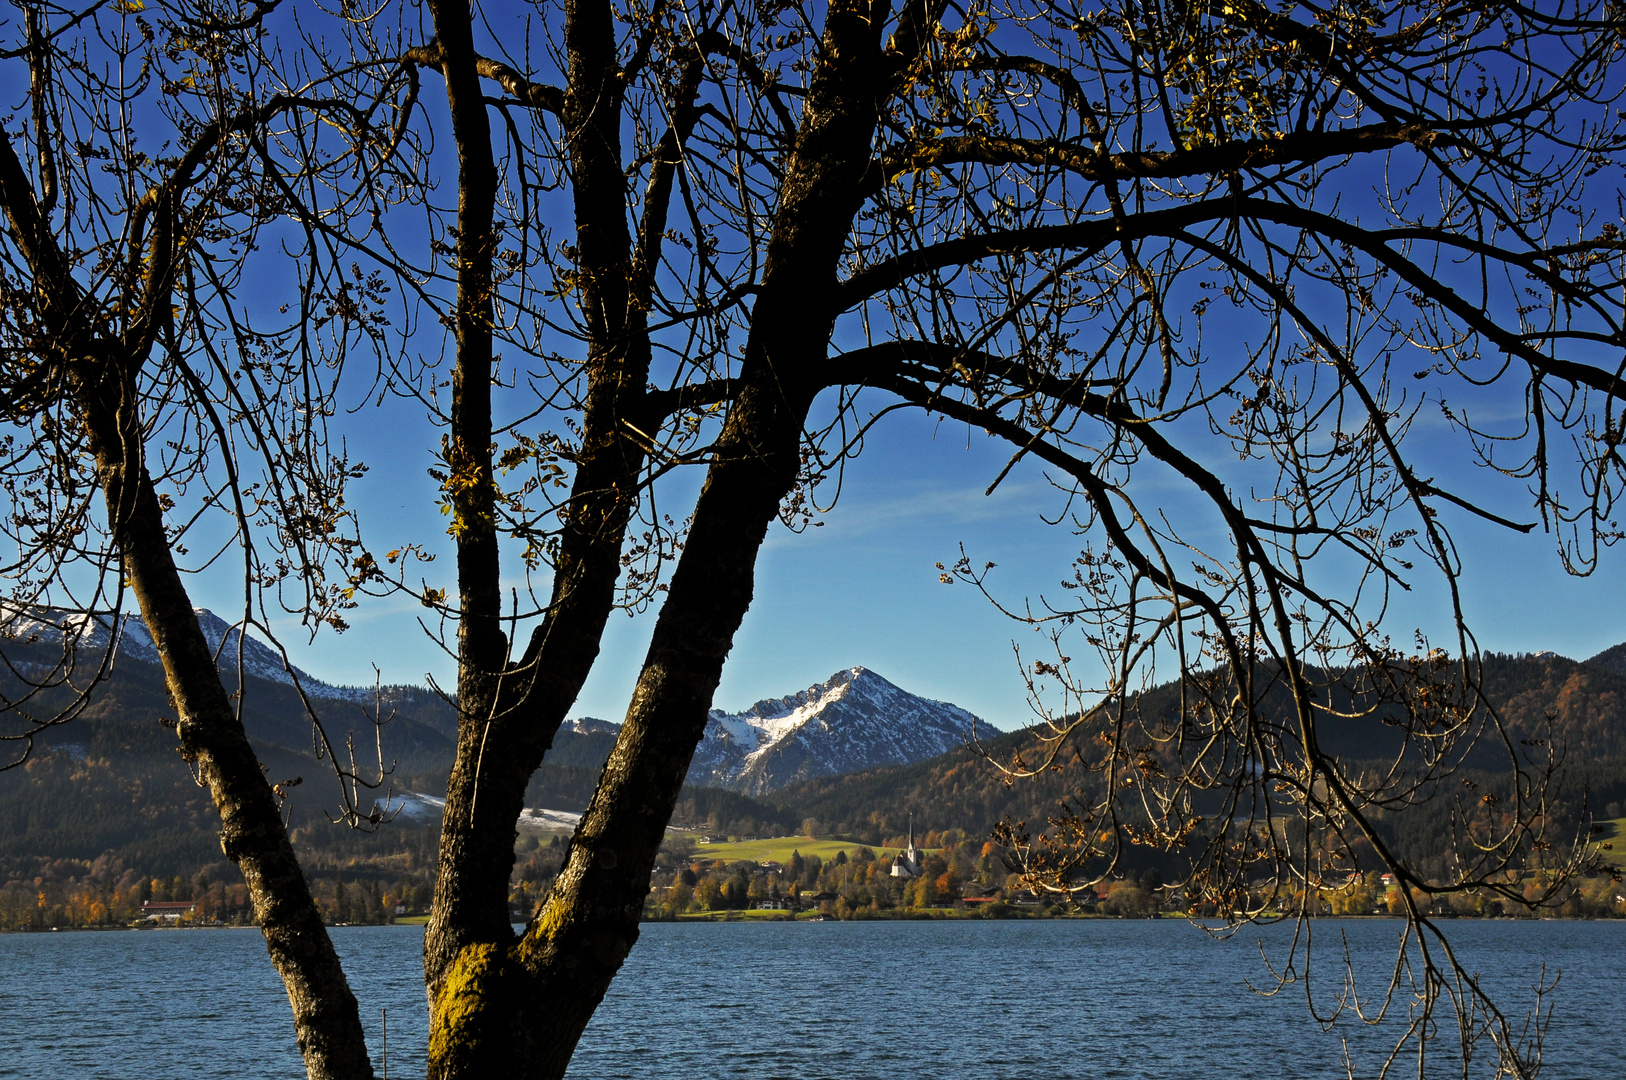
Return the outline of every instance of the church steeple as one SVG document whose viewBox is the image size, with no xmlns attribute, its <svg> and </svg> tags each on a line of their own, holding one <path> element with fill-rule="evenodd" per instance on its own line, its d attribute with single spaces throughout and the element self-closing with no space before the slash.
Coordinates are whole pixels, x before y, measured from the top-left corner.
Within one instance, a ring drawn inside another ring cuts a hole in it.
<svg viewBox="0 0 1626 1080">
<path fill-rule="evenodd" d="M 921 871 L 921 859 L 920 854 L 916 846 L 911 812 L 907 848 L 896 856 L 890 876 L 908 879 L 918 876 Z"/>
</svg>

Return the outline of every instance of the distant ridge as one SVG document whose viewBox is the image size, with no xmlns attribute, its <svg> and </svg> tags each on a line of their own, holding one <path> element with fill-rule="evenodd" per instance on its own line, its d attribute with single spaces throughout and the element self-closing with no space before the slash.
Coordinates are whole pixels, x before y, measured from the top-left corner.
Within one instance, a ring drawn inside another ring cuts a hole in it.
<svg viewBox="0 0 1626 1080">
<path fill-rule="evenodd" d="M 1027 788 L 1008 798 L 998 778 L 964 748 L 974 724 L 996 747 L 1024 735 L 995 733 L 963 708 L 905 691 L 866 666 L 854 666 L 791 695 L 763 700 L 741 711 L 712 710 L 691 764 L 687 783 L 771 802 L 792 819 L 858 825 L 874 811 L 903 828 L 909 813 L 920 812 L 922 822 L 966 827 L 1008 810 L 1022 816 L 1039 810 Z M 1579 662 L 1547 653 L 1485 655 L 1484 686 L 1513 738 L 1551 739 L 1571 765 L 1626 760 L 1626 642 Z M 263 760 L 282 776 L 311 774 L 311 724 L 292 685 L 296 677 L 331 735 L 342 741 L 347 731 L 368 732 L 373 690 L 334 686 L 283 665 L 281 654 L 250 632 L 241 640 L 244 722 Z M 155 721 L 172 713 L 150 636 L 138 618 L 125 617 L 112 676 L 97 689 L 81 721 L 44 733 L 38 750 L 119 761 L 123 752 L 142 746 L 172 756 L 174 740 Z M 432 793 L 452 758 L 456 732 L 455 708 L 427 686 L 383 686 L 383 705 L 396 715 L 383 731 L 385 759 L 398 762 L 397 778 L 414 777 L 412 789 Z M 609 720 L 582 716 L 561 725 L 528 805 L 572 810 L 584 805 L 621 729 Z M 48 666 L 60 657 L 62 634 L 77 635 L 82 661 L 108 645 L 110 628 L 44 612 L 0 640 L 0 654 L 22 671 Z M 1324 748 L 1349 761 L 1377 760 L 1390 753 L 1396 730 L 1374 722 L 1329 723 L 1322 733 Z M 219 657 L 228 692 L 237 690 L 238 632 L 226 620 L 200 609 L 200 624 Z M 1468 764 L 1475 768 L 1505 768 L 1499 742 L 1488 741 Z M 1175 707 L 1175 686 L 1147 690 L 1145 706 L 1157 710 Z M 293 799 L 322 801 L 324 790 L 313 784 L 297 788 Z M 1075 778 L 1057 774 L 1055 791 L 1044 785 L 1050 799 Z M 946 754 L 952 756 L 923 770 L 915 767 Z"/>
<path fill-rule="evenodd" d="M 1626 641 L 1602 651 L 1585 661 L 1588 666 L 1596 667 L 1616 674 L 1626 676 Z"/>
<path fill-rule="evenodd" d="M 738 713 L 712 709 L 688 776 L 689 784 L 756 796 L 802 780 L 925 760 L 964 745 L 977 719 L 960 707 L 907 692 L 870 669 L 854 665 L 798 693 L 763 700 Z M 231 692 L 236 690 L 239 669 L 244 679 L 244 719 L 252 739 L 293 750 L 310 744 L 310 725 L 295 684 L 323 719 L 336 724 L 330 736 L 367 725 L 362 712 L 373 710 L 375 688 L 333 686 L 286 662 L 279 650 L 206 609 L 195 609 L 199 623 Z M 0 652 L 23 673 L 45 671 L 59 661 L 65 637 L 85 663 L 104 650 L 115 649 L 111 677 L 96 690 L 87 718 L 143 720 L 164 712 L 164 678 L 152 637 L 139 615 L 120 615 L 115 635 L 113 618 L 43 610 L 13 621 L 10 635 L 0 636 Z M 449 763 L 457 732 L 455 708 L 432 689 L 416 686 L 388 686 L 377 689 L 383 708 L 396 718 L 385 730 L 386 757 L 409 757 L 411 771 L 434 772 Z M 612 749 L 621 725 L 583 716 L 562 724 L 545 759 L 551 765 L 598 770 Z M 75 742 L 66 729 L 46 741 Z"/>
<path fill-rule="evenodd" d="M 384 732 L 386 757 L 401 757 L 402 763 L 431 770 L 450 760 L 456 729 L 455 709 L 432 690 L 415 686 L 349 687 L 331 685 L 284 661 L 280 652 L 251 633 L 245 634 L 209 609 L 194 609 L 201 629 L 216 659 L 228 692 L 236 693 L 242 670 L 242 716 L 251 738 L 296 752 L 311 745 L 311 725 L 294 684 L 329 727 L 330 736 L 342 741 L 347 731 L 367 729 L 376 703 L 392 718 Z M 109 677 L 94 690 L 84 718 L 143 723 L 172 712 L 160 660 L 150 632 L 137 614 L 120 616 L 116 638 L 112 618 L 40 610 L 12 620 L 9 634 L 0 635 L 0 652 L 22 677 L 37 678 L 61 662 L 64 637 L 73 648 L 78 664 L 93 669 L 104 650 L 115 649 Z M 47 735 L 45 743 L 76 740 L 73 724 Z M 64 705 L 70 692 L 64 688 L 53 691 L 36 704 L 42 707 L 59 698 Z"/>
<path fill-rule="evenodd" d="M 65 635 L 81 655 L 92 656 L 115 644 L 115 668 L 121 661 L 160 666 L 160 660 L 151 633 L 138 613 L 119 615 L 116 643 L 113 634 L 114 622 L 111 615 L 69 614 L 46 610 L 22 616 L 12 624 L 10 641 L 0 637 L 0 653 L 6 652 L 6 645 L 36 646 L 42 642 L 59 649 Z M 307 695 L 338 701 L 372 701 L 374 687 L 347 687 L 331 685 L 284 661 L 281 653 L 252 634 L 241 634 L 240 629 L 205 607 L 193 609 L 206 640 L 222 671 L 235 674 L 240 663 L 244 675 L 291 687 L 297 684 Z"/>
</svg>

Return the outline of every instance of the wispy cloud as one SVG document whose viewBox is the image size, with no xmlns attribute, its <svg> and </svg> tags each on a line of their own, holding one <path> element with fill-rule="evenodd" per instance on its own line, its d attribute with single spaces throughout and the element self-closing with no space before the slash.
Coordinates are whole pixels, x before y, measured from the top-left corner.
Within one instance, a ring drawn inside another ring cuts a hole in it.
<svg viewBox="0 0 1626 1080">
<path fill-rule="evenodd" d="M 922 526 L 971 528 L 999 521 L 1023 521 L 1041 512 L 1054 513 L 1063 500 L 1059 492 L 1041 479 L 1006 480 L 992 495 L 985 495 L 983 487 L 953 485 L 936 480 L 887 488 L 872 488 L 844 494 L 833 511 L 814 519 L 823 522 L 822 530 L 831 538 L 854 541 Z M 779 528 L 770 537 L 770 546 L 798 543 L 798 538 Z"/>
</svg>

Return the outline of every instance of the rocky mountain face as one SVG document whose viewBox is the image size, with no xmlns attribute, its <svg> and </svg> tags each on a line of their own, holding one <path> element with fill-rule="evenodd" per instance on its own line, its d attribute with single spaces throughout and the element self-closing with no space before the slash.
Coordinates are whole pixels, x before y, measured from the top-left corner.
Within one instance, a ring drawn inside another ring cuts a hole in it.
<svg viewBox="0 0 1626 1080">
<path fill-rule="evenodd" d="M 713 709 L 688 777 L 689 784 L 756 796 L 803 780 L 925 760 L 964 744 L 976 719 L 962 708 L 910 694 L 867 668 L 853 667 L 799 693 L 762 701 L 737 714 Z M 455 710 L 437 694 L 425 687 L 388 686 L 375 688 L 332 686 L 294 667 L 271 645 L 202 608 L 196 613 L 231 693 L 238 689 L 237 672 L 242 671 L 244 723 L 258 747 L 294 751 L 311 744 L 311 725 L 299 692 L 340 743 L 348 730 L 363 733 L 362 743 L 372 743 L 368 718 L 378 705 L 394 719 L 384 728 L 385 759 L 398 759 L 402 773 L 440 771 L 448 764 L 456 736 Z M 124 615 L 118 623 L 42 612 L 32 619 L 13 621 L 13 636 L 0 641 L 0 653 L 25 675 L 39 679 L 61 660 L 65 638 L 81 672 L 93 669 L 111 646 L 111 676 L 95 690 L 86 718 L 141 723 L 171 713 L 153 640 L 139 616 Z M 550 765 L 598 770 L 614 745 L 620 725 L 581 717 L 563 724 L 546 759 Z M 73 743 L 80 739 L 71 726 L 53 732 L 46 742 Z"/>
<path fill-rule="evenodd" d="M 688 775 L 689 784 L 723 788 L 758 796 L 798 781 L 890 765 L 906 764 L 934 757 L 965 743 L 977 718 L 957 706 L 912 695 L 865 667 L 852 667 L 793 696 L 761 701 L 745 711 L 733 714 L 713 709 Z"/>
<path fill-rule="evenodd" d="M 138 615 L 126 614 L 116 618 L 83 614 L 62 615 L 47 611 L 30 614 L 12 623 L 12 641 L 24 646 L 39 645 L 60 653 L 64 639 L 77 657 L 93 661 L 113 643 L 115 664 L 121 661 L 158 665 L 159 659 L 151 633 Z M 354 691 L 332 687 L 283 662 L 279 653 L 253 636 L 240 636 L 238 629 L 208 609 L 195 609 L 201 628 L 222 669 L 234 672 L 240 664 L 245 674 L 291 686 L 296 678 L 324 696 L 347 697 Z"/>
<path fill-rule="evenodd" d="M 311 745 L 311 726 L 301 694 L 328 728 L 329 736 L 342 743 L 348 731 L 364 733 L 363 744 L 372 744 L 370 715 L 391 717 L 384 729 L 385 754 L 410 759 L 412 765 L 434 763 L 449 757 L 456 732 L 455 710 L 431 690 L 413 686 L 345 687 L 330 685 L 286 662 L 278 650 L 208 610 L 197 609 L 200 626 L 216 658 L 228 693 L 243 689 L 242 712 L 246 729 L 257 744 L 268 743 L 294 750 Z M 154 640 L 138 615 L 124 615 L 116 625 L 109 619 L 41 612 L 11 622 L 11 635 L 0 639 L 0 652 L 16 674 L 0 671 L 8 694 L 22 691 L 22 680 L 58 682 L 49 675 L 64 662 L 64 641 L 75 672 L 70 685 L 83 685 L 111 647 L 112 653 L 107 679 L 94 690 L 85 718 L 127 722 L 150 721 L 172 713 Z M 36 702 L 42 712 L 57 698 L 65 703 L 71 693 L 65 685 Z M 49 741 L 75 741 L 74 725 L 54 730 Z"/>
</svg>

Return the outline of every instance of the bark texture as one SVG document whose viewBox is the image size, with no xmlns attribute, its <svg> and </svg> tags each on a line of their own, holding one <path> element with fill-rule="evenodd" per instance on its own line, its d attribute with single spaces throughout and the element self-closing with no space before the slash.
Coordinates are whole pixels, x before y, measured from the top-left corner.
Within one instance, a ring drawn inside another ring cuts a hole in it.
<svg viewBox="0 0 1626 1080">
<path fill-rule="evenodd" d="M 98 306 L 77 287 L 9 139 L 0 134 L 0 194 L 8 226 L 26 256 L 54 347 L 41 359 L 74 403 L 94 459 L 114 548 L 162 662 L 174 705 L 181 752 L 208 788 L 222 820 L 221 849 L 243 872 L 271 959 L 286 987 L 307 1072 L 315 1080 L 366 1080 L 373 1076 L 357 1005 L 283 827 L 278 805 L 226 692 L 170 550 L 160 505 L 144 461 L 144 434 L 137 380 L 148 339 L 142 326 L 132 330 L 137 343 L 97 335 Z M 176 251 L 155 241 L 151 259 L 164 299 Z M 171 235 L 165 220 L 155 225 L 158 235 Z M 157 214 L 163 218 L 171 207 L 160 199 Z"/>
<path fill-rule="evenodd" d="M 123 567 L 164 668 L 167 687 L 175 706 L 182 753 L 208 786 L 221 820 L 221 848 L 243 873 L 271 959 L 286 988 L 307 1073 L 314 1080 L 356 1080 L 373 1077 L 356 1001 L 285 831 L 277 805 L 241 723 L 233 709 L 169 549 L 159 504 L 139 453 L 142 443 L 133 385 L 116 362 L 88 360 L 75 363 L 74 384 Z"/>
<path fill-rule="evenodd" d="M 472 943 L 460 949 L 435 993 L 431 1075 L 470 1076 L 500 1069 L 535 1077 L 562 1077 L 583 1030 L 635 941 L 653 861 L 703 728 L 724 661 L 752 597 L 756 556 L 767 530 L 798 478 L 800 435 L 812 400 L 821 387 L 834 316 L 838 262 L 851 223 L 876 126 L 877 102 L 888 68 L 877 36 L 888 15 L 884 7 L 852 4 L 832 9 L 823 39 L 826 58 L 807 101 L 795 150 L 790 158 L 734 407 L 724 427 L 618 743 L 573 840 L 567 862 L 547 902 L 516 946 L 504 951 L 498 943 Z"/>
<path fill-rule="evenodd" d="M 431 1007 L 430 1076 L 527 1074 L 530 1059 L 525 986 L 514 966 L 507 898 L 517 820 L 525 789 L 597 658 L 602 629 L 614 606 L 623 542 L 646 458 L 633 433 L 659 425 L 646 396 L 650 352 L 633 251 L 626 220 L 614 25 L 608 5 L 595 2 L 568 6 L 569 91 L 559 98 L 574 172 L 580 295 L 589 340 L 582 436 L 570 500 L 563 519 L 549 608 L 522 656 L 511 661 L 497 622 L 498 561 L 478 528 L 459 531 L 459 574 L 465 623 L 487 621 L 493 631 L 477 637 L 460 628 L 460 733 L 443 822 L 437 897 L 425 944 L 425 976 Z M 475 246 L 469 239 L 490 230 L 493 197 L 491 128 L 477 82 L 481 62 L 474 51 L 466 2 L 432 3 L 460 162 L 458 346 L 455 383 L 469 407 L 454 410 L 454 440 L 471 453 L 483 451 L 481 465 L 490 477 L 491 245 Z"/>
</svg>

